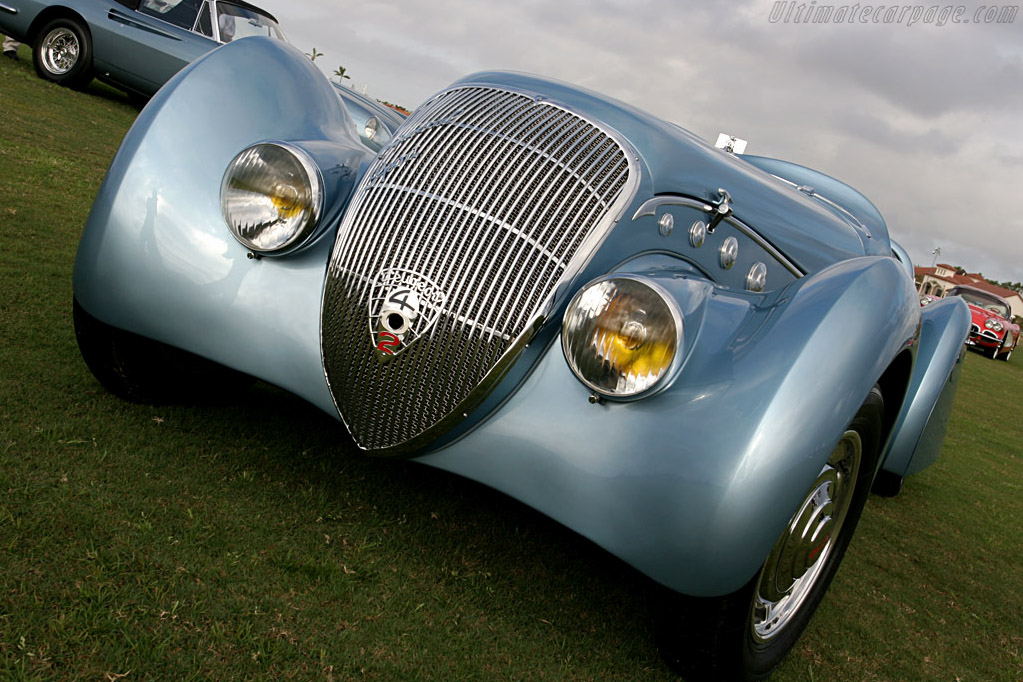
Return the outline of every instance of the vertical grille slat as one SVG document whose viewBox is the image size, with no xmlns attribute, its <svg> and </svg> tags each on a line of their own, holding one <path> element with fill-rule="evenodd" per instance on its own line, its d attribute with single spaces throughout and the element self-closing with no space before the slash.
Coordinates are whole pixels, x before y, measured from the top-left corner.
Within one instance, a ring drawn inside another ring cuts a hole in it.
<svg viewBox="0 0 1023 682">
<path fill-rule="evenodd" d="M 485 235 L 481 234 L 477 242 L 483 252 L 496 254 L 506 249 L 501 249 L 513 240 L 513 234 L 509 232 L 495 232 Z M 500 160 L 506 162 L 506 171 L 513 177 L 519 174 L 525 164 L 527 164 L 530 156 L 530 149 L 527 145 L 523 144 L 513 148 L 511 156 L 503 156 Z M 466 288 L 466 278 L 472 274 L 476 275 L 477 279 L 472 280 L 476 285 L 480 284 L 478 278 L 481 274 L 484 279 L 488 278 L 488 272 L 492 272 L 496 259 L 492 259 L 488 262 L 479 260 L 477 266 L 472 272 L 468 269 L 461 269 L 462 275 L 460 280 L 455 283 L 455 290 L 462 290 Z M 499 192 L 500 187 L 495 183 L 483 201 L 488 204 L 491 196 L 497 196 L 501 203 L 496 206 L 495 215 L 505 215 L 507 203 L 515 198 L 515 194 L 511 192 L 504 192 L 502 197 Z M 474 308 L 477 302 L 475 297 L 470 300 L 466 300 L 463 304 L 463 312 Z M 477 296 L 481 292 L 477 286 L 467 288 Z M 550 115 L 550 110 L 544 110 L 543 114 Z M 552 126 L 549 134 L 555 134 Z"/>
<path fill-rule="evenodd" d="M 577 274 L 632 198 L 637 180 L 632 158 L 617 134 L 560 106 L 523 93 L 493 87 L 463 86 L 442 93 L 411 115 L 367 171 L 340 226 L 327 271 L 321 322 L 321 345 L 325 372 L 339 413 L 361 448 L 387 454 L 405 451 L 453 426 L 490 388 L 562 281 Z M 415 291 L 419 301 L 408 306 L 423 326 L 402 333 L 394 355 L 376 350 L 382 302 L 394 285 L 381 278 L 393 278 Z"/>
<path fill-rule="evenodd" d="M 543 175 L 534 173 L 530 183 L 520 197 L 520 201 L 533 207 L 531 212 L 520 222 L 524 225 L 536 225 L 538 212 L 549 212 L 550 208 L 546 206 L 544 200 L 550 193 L 554 192 L 557 185 L 554 180 L 559 167 L 557 163 L 545 163 Z M 485 292 L 489 299 L 499 303 L 500 309 L 496 306 L 490 307 L 491 313 L 482 323 L 485 328 L 499 324 L 507 307 L 517 302 L 514 297 L 501 297 L 503 290 L 499 282 L 498 289 Z M 509 244 L 507 236 L 502 241 L 500 247 L 489 251 L 495 254 L 503 254 L 499 261 L 495 258 L 487 266 L 487 272 L 503 271 L 516 261 L 514 257 L 518 250 L 516 244 Z M 568 136 L 564 136 L 557 140 L 558 146 L 555 151 L 562 152 L 567 148 L 574 148 L 578 127 Z M 559 261 L 556 255 L 547 250 L 540 254 L 547 257 L 557 269 L 557 274 L 561 274 L 565 264 Z M 473 308 L 478 304 L 478 300 L 483 291 L 478 288 L 466 307 Z M 523 271 L 521 268 L 515 277 L 516 281 Z M 509 277 L 503 284 L 507 285 L 512 281 Z M 532 266 L 536 267 L 539 259 L 535 259 Z M 544 234 L 538 234 L 538 238 L 543 239 Z M 499 310 L 499 314 L 494 317 L 493 313 Z M 541 188 L 538 196 L 536 188 Z"/>
</svg>

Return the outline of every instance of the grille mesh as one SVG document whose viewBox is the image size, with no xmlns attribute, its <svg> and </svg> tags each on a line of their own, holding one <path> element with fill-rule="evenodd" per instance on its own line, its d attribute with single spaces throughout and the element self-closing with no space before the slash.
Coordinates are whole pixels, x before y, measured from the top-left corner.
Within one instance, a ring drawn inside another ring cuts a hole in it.
<svg viewBox="0 0 1023 682">
<path fill-rule="evenodd" d="M 444 92 L 412 115 L 367 172 L 340 227 L 328 269 L 323 302 L 321 334 L 325 372 L 339 412 L 358 445 L 369 450 L 401 449 L 483 393 L 488 375 L 525 332 L 566 273 L 570 274 L 587 254 L 580 247 L 601 235 L 629 199 L 631 163 L 622 145 L 600 128 L 570 111 L 519 93 L 484 87 L 464 87 Z M 369 306 L 381 271 L 399 270 L 436 285 L 445 294 L 441 303 L 422 302 L 424 318 L 435 317 L 434 325 L 383 363 L 377 356 Z"/>
</svg>

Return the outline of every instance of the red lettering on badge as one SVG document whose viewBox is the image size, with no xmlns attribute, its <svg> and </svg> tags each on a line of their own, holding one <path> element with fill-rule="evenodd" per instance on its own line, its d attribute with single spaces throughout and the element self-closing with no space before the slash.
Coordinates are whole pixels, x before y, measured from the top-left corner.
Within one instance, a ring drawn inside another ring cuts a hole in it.
<svg viewBox="0 0 1023 682">
<path fill-rule="evenodd" d="M 377 350 L 390 355 L 394 354 L 392 348 L 396 348 L 400 345 L 400 341 L 397 336 L 389 332 L 384 331 L 379 333 L 380 340 L 376 347 Z"/>
</svg>

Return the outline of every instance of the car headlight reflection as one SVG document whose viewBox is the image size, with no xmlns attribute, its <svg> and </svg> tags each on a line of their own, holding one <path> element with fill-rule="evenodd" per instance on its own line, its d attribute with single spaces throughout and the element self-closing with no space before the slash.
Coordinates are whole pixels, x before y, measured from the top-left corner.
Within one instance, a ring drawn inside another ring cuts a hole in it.
<svg viewBox="0 0 1023 682">
<path fill-rule="evenodd" d="M 370 117 L 365 124 L 363 134 L 368 141 L 373 141 L 377 135 L 380 127 L 379 119 L 375 117 Z"/>
<path fill-rule="evenodd" d="M 985 327 L 992 330 L 997 332 L 1001 332 L 1004 328 L 1001 322 L 992 318 L 988 318 L 985 323 Z"/>
<path fill-rule="evenodd" d="M 639 278 L 616 276 L 591 282 L 573 297 L 565 314 L 562 337 L 564 354 L 571 369 L 582 382 L 595 391 L 609 397 L 626 397 L 635 396 L 650 390 L 669 374 L 681 345 L 683 328 L 681 315 L 672 300 L 653 282 Z"/>
<path fill-rule="evenodd" d="M 304 152 L 294 147 L 277 143 L 262 143 L 247 148 L 235 157 L 229 165 L 222 181 L 221 192 L 222 212 L 232 233 L 244 246 L 261 253 L 280 251 L 298 244 L 314 230 L 322 210 L 323 196 L 322 181 L 314 163 Z"/>
</svg>

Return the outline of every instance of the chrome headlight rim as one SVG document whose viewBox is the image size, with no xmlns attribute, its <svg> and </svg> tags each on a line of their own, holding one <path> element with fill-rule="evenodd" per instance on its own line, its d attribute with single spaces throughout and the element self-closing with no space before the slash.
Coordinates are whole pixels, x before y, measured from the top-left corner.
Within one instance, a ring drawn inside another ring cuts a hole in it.
<svg viewBox="0 0 1023 682">
<path fill-rule="evenodd" d="M 989 317 L 985 322 L 985 327 L 994 331 L 999 332 L 1003 331 L 1004 325 L 998 320 Z"/>
<path fill-rule="evenodd" d="M 385 147 L 392 139 L 392 129 L 378 116 L 372 114 L 359 129 L 361 143 L 373 151 L 379 151 Z"/>
<path fill-rule="evenodd" d="M 646 399 L 661 392 L 670 386 L 679 372 L 684 354 L 684 317 L 677 302 L 668 290 L 652 278 L 632 273 L 610 273 L 591 280 L 582 285 L 569 302 L 562 319 L 561 342 L 564 357 L 573 375 L 585 386 L 601 398 L 617 402 L 631 402 Z M 638 391 L 626 393 L 611 391 L 589 380 L 577 366 L 573 359 L 567 331 L 568 318 L 585 292 L 602 283 L 612 280 L 627 280 L 645 286 L 658 296 L 670 315 L 674 328 L 674 351 L 672 359 L 652 384 Z"/>
<path fill-rule="evenodd" d="M 242 246 L 261 256 L 276 256 L 291 253 L 307 244 L 319 225 L 324 212 L 326 193 L 322 175 L 318 166 L 307 151 L 296 145 L 285 141 L 275 140 L 264 140 L 247 146 L 232 158 L 225 171 L 221 184 L 220 194 L 222 215 L 232 235 Z M 240 233 L 229 215 L 225 201 L 225 193 L 238 163 L 244 156 L 264 147 L 272 147 L 285 151 L 295 160 L 302 171 L 310 194 L 309 207 L 309 214 L 301 223 L 291 236 L 279 244 L 269 248 L 250 240 Z"/>
<path fill-rule="evenodd" d="M 373 142 L 375 139 L 382 125 L 379 119 L 375 116 L 370 116 L 364 125 L 363 130 L 363 137 L 369 142 Z"/>
</svg>

